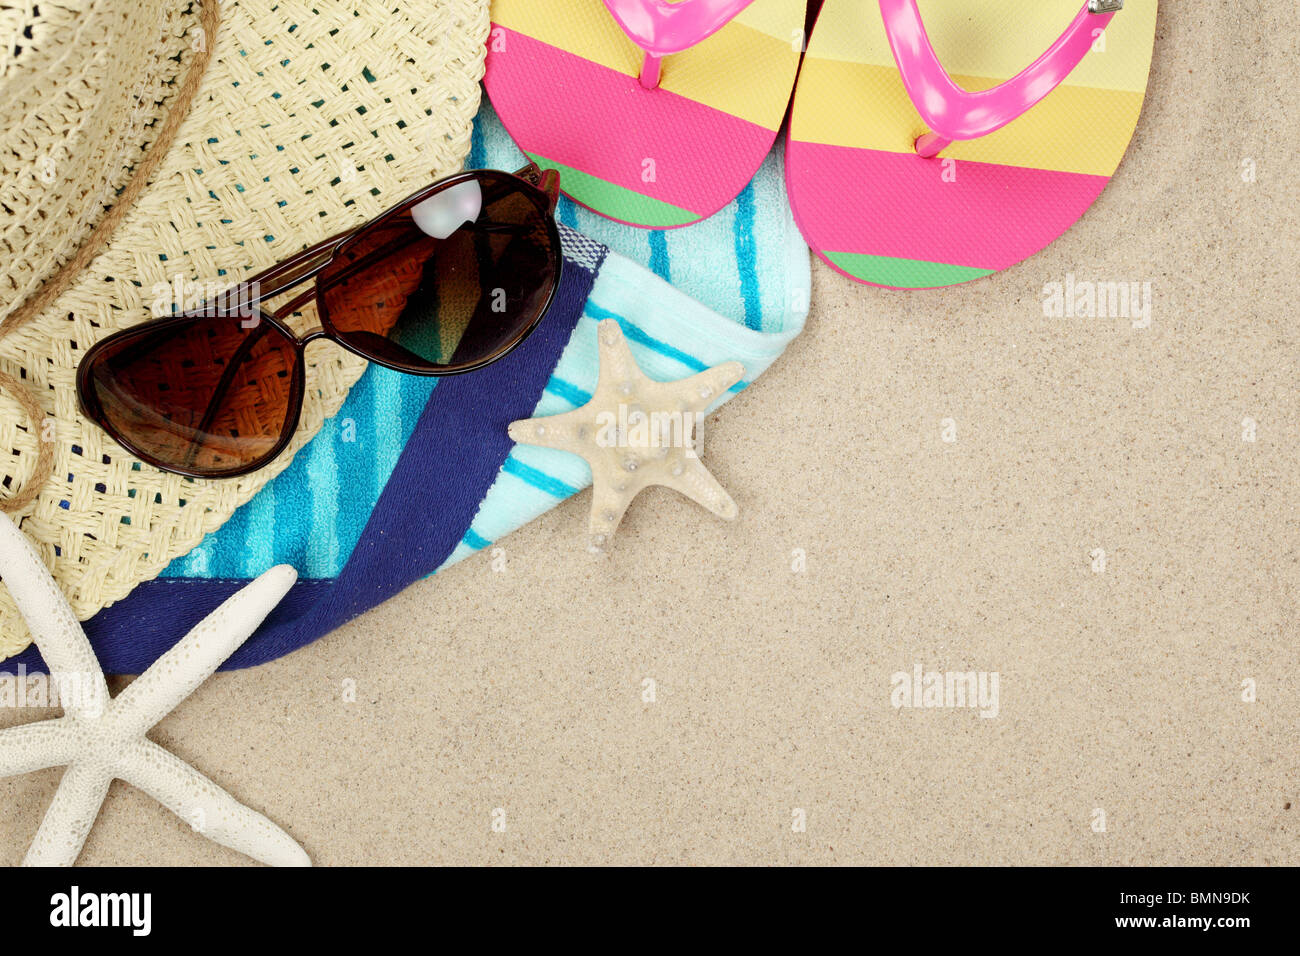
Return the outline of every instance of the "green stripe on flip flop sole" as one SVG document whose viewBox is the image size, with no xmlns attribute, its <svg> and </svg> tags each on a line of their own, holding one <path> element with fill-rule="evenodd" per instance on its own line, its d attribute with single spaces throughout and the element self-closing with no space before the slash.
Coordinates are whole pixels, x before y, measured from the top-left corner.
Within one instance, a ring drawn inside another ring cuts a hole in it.
<svg viewBox="0 0 1300 956">
<path fill-rule="evenodd" d="M 872 255 L 828 251 L 823 253 L 824 257 L 842 271 L 859 280 L 884 286 L 913 289 L 942 287 L 960 284 L 993 274 L 997 270 L 953 265 L 926 261 Z"/>
<path fill-rule="evenodd" d="M 701 216 L 693 212 L 632 191 L 535 153 L 526 153 L 541 168 L 553 168 L 560 172 L 562 190 L 578 202 L 611 218 L 652 228 L 671 228 L 690 224 L 700 220 Z"/>
</svg>

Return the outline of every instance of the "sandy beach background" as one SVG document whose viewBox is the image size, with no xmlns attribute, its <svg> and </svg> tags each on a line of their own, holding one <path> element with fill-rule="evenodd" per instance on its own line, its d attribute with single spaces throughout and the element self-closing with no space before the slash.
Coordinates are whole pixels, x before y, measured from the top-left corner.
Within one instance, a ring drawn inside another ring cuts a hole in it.
<svg viewBox="0 0 1300 956">
<path fill-rule="evenodd" d="M 906 294 L 855 285 L 816 263 L 809 327 L 759 385 L 737 397 L 713 419 L 705 461 L 741 506 L 733 525 L 664 490 L 648 491 L 633 504 L 608 561 L 584 553 L 587 493 L 503 541 L 498 570 L 487 552 L 417 586 L 310 647 L 256 670 L 217 675 L 157 727 L 153 737 L 287 829 L 320 865 L 466 863 L 1296 864 L 1300 858 L 1300 335 L 1296 314 L 1300 232 L 1295 4 L 1285 0 L 1162 3 L 1153 76 L 1137 136 L 1117 177 L 1085 219 L 1045 252 L 997 277 L 945 291 Z M 146 796 L 115 782 L 80 860 L 86 864 L 239 864 L 247 860 L 201 838 Z M 891 675 L 921 669 L 998 674 L 997 717 L 969 708 L 894 708 Z M 1044 287 L 1073 280 L 1151 284 L 1151 320 L 1045 317 Z M 20 861 L 58 784 L 60 769 L 0 781 L 0 864 Z M 7 710 L 0 725 L 24 723 L 36 714 Z"/>
</svg>

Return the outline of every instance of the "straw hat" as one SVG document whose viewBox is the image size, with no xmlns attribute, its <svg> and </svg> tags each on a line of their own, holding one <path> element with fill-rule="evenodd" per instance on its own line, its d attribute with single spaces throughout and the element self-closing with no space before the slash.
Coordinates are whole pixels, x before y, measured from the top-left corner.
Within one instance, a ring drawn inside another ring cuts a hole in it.
<svg viewBox="0 0 1300 956">
<path fill-rule="evenodd" d="M 323 238 L 364 222 L 432 180 L 459 169 L 468 150 L 488 27 L 487 0 L 395 0 L 382 4 L 324 0 L 0 0 L 0 506 L 20 518 L 80 618 L 86 619 L 189 550 L 282 469 L 340 405 L 365 362 L 327 344 L 308 349 L 308 389 L 302 423 L 288 453 L 252 477 L 222 481 L 194 481 L 145 467 L 79 414 L 74 375 L 80 357 L 98 339 L 172 309 L 173 301 L 208 295 Z M 30 639 L 5 589 L 0 588 L 0 659 L 23 649 Z"/>
</svg>

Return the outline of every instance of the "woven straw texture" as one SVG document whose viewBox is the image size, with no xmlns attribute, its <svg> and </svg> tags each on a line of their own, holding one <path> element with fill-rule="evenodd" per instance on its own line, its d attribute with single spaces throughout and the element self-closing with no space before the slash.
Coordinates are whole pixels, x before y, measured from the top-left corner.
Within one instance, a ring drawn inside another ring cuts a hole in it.
<svg viewBox="0 0 1300 956">
<path fill-rule="evenodd" d="M 197 9 L 152 3 L 56 2 L 0 6 L 0 79 L 0 200 L 5 214 L 0 229 L 0 322 L 79 248 L 144 153 L 184 66 L 176 53 L 189 47 L 187 38 L 198 25 Z"/>
<path fill-rule="evenodd" d="M 487 0 L 398 0 L 381 6 L 320 0 L 224 0 L 210 64 L 175 139 L 104 250 L 40 316 L 0 340 L 0 370 L 23 381 L 52 420 L 38 436 L 19 401 L 0 392 L 0 493 L 22 486 L 42 439 L 53 439 L 55 471 L 21 522 L 81 619 L 86 619 L 189 550 L 282 469 L 340 405 L 365 363 L 330 343 L 313 344 L 307 352 L 307 393 L 300 426 L 287 452 L 256 475 L 224 481 L 191 480 L 143 466 L 80 414 L 75 387 L 76 365 L 93 342 L 173 307 L 169 287 L 190 283 L 186 296 L 209 294 L 318 240 L 364 222 L 435 178 L 457 171 L 467 156 L 488 27 Z M 5 157 L 5 189 L 10 187 L 10 161 L 26 165 L 15 173 L 15 205 L 5 196 L 0 295 L 6 311 L 74 252 L 139 157 L 194 49 L 206 41 L 194 10 L 145 0 L 41 4 L 35 25 L 31 7 L 0 6 L 2 40 L 21 53 L 2 62 L 0 90 L 9 145 L 19 143 L 18 158 Z M 26 647 L 30 638 L 7 593 L 0 588 L 0 659 Z M 85 115 L 114 76 L 135 86 L 105 117 Z M 54 180 L 41 181 L 47 155 L 56 155 Z M 300 331 L 316 323 L 309 311 L 290 323 Z M 63 86 L 67 98 L 35 81 L 38 61 L 47 87 Z M 140 71 L 132 55 L 144 55 L 153 68 Z M 28 92 L 10 100 L 10 81 Z"/>
</svg>

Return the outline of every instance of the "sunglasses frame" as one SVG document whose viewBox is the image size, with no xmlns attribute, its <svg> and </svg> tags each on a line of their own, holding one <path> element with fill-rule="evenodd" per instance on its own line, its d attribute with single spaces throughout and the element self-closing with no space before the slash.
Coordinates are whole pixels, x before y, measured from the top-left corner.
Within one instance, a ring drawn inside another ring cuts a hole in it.
<svg viewBox="0 0 1300 956">
<path fill-rule="evenodd" d="M 275 332 L 294 347 L 296 355 L 285 424 L 275 445 L 252 463 L 216 474 L 163 462 L 134 443 L 109 422 L 89 378 L 96 358 L 122 336 L 139 334 L 144 329 L 156 331 L 225 315 L 236 318 L 234 311 L 214 310 L 205 304 L 196 310 L 147 322 L 112 334 L 90 347 L 77 366 L 76 386 L 82 412 L 130 454 L 153 467 L 189 478 L 217 480 L 241 477 L 265 467 L 285 450 L 298 430 L 306 388 L 305 346 L 324 338 L 368 361 L 402 373 L 431 377 L 453 376 L 478 370 L 505 357 L 530 336 L 548 312 L 560 284 L 564 261 L 554 212 L 559 196 L 559 173 L 554 170 L 541 170 L 534 162 L 512 174 L 497 170 L 468 170 L 430 184 L 364 224 L 324 240 L 236 285 L 258 287 L 258 297 L 244 306 L 253 310 L 254 324 L 268 323 Z M 542 203 L 554 258 L 554 276 L 542 304 L 531 321 L 507 343 L 483 359 L 434 369 L 375 357 L 349 343 L 331 322 L 317 279 L 347 245 L 374 228 L 452 186 L 478 179 L 484 173 L 516 179 Z M 299 336 L 284 321 L 311 301 L 315 303 L 320 325 Z M 261 304 L 311 280 L 312 287 L 275 310 L 264 310 Z M 251 335 L 244 342 L 256 342 Z"/>
</svg>

